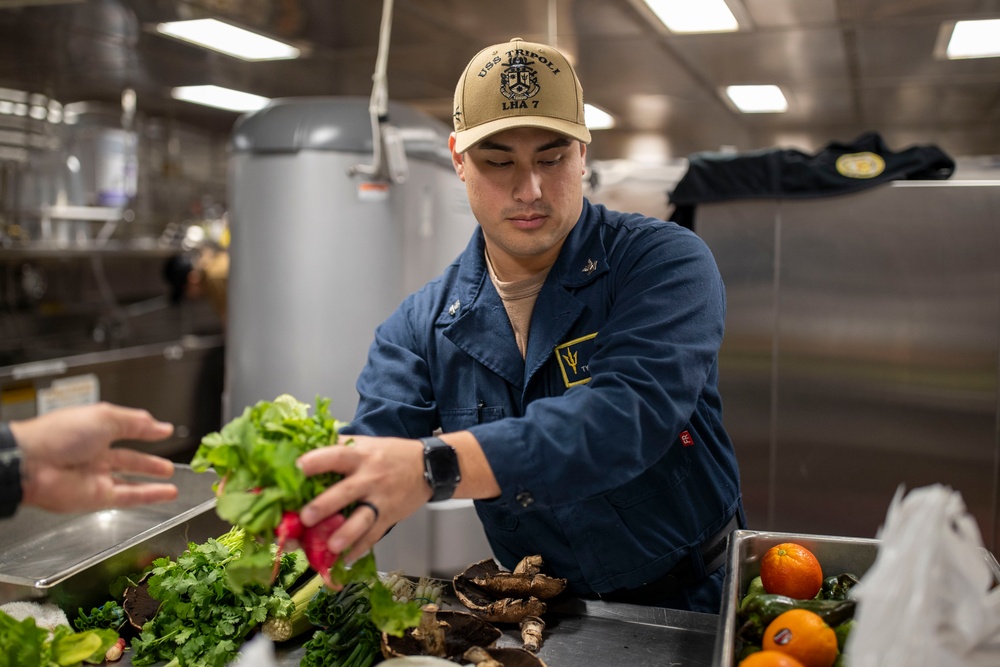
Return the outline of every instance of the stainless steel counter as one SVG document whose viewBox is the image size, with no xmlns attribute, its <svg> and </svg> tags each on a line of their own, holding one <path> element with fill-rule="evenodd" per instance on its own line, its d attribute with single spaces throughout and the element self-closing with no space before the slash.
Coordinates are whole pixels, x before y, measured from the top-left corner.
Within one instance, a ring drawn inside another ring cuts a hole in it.
<svg viewBox="0 0 1000 667">
<path fill-rule="evenodd" d="M 705 667 L 711 665 L 718 620 L 717 615 L 586 600 L 567 599 L 551 606 L 544 616 L 546 626 L 543 645 L 538 654 L 548 667 L 642 667 L 646 666 Z M 292 641 L 277 645 L 276 655 L 278 667 L 298 667 L 305 653 L 304 646 L 310 635 L 306 634 Z M 497 624 L 504 634 L 497 642 L 498 647 L 522 647 L 519 632 L 515 625 Z M 460 604 L 447 602 L 444 609 L 465 610 Z M 132 665 L 127 651 L 119 666 Z"/>
<path fill-rule="evenodd" d="M 718 620 L 717 615 L 587 600 L 569 599 L 551 606 L 543 617 L 546 623 L 543 645 L 538 654 L 548 667 L 591 667 L 614 666 L 641 667 L 645 666 L 698 667 L 711 665 Z M 304 654 L 304 639 L 279 646 L 276 652 L 280 667 L 298 666 Z M 520 633 L 515 625 L 496 624 L 504 633 L 496 645 L 500 647 L 522 647 Z M 460 604 L 444 607 L 448 609 L 465 610 Z"/>
<path fill-rule="evenodd" d="M 190 541 L 199 542 L 223 534 L 229 527 L 213 512 L 212 476 L 193 473 L 188 466 L 179 466 L 175 479 L 183 493 L 177 502 L 124 510 L 75 515 L 46 514 L 24 507 L 7 527 L 13 540 L 0 549 L 0 602 L 29 599 L 54 603 L 75 618 L 74 609 L 98 606 L 107 599 L 108 585 L 122 575 L 139 572 L 156 557 L 179 555 Z M 624 665 L 631 667 L 666 665 L 674 667 L 706 667 L 712 664 L 719 619 L 717 615 L 568 598 L 551 601 L 543 618 L 546 624 L 540 656 L 549 667 Z M 299 666 L 309 634 L 275 647 L 278 667 Z M 522 647 L 518 626 L 496 623 L 503 633 L 497 645 L 501 647 Z M 441 606 L 447 610 L 465 611 L 447 583 Z M 131 666 L 131 652 L 127 650 L 119 666 Z"/>
</svg>

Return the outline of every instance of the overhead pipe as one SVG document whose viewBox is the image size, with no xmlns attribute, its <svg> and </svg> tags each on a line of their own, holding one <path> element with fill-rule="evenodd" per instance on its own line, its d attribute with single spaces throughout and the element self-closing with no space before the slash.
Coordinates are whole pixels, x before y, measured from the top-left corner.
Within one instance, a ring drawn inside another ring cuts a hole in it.
<svg viewBox="0 0 1000 667">
<path fill-rule="evenodd" d="M 384 0 L 380 30 L 379 43 L 369 108 L 372 132 L 373 152 L 372 165 L 356 164 L 348 170 L 349 175 L 364 174 L 380 180 L 386 180 L 399 184 L 405 182 L 407 174 L 406 158 L 402 138 L 397 129 L 389 124 L 387 78 L 388 55 L 391 33 L 393 0 Z"/>
</svg>

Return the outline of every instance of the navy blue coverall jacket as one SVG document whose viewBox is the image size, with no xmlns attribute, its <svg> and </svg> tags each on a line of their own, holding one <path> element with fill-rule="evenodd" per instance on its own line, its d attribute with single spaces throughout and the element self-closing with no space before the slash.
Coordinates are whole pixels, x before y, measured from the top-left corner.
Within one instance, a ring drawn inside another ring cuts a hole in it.
<svg viewBox="0 0 1000 667">
<path fill-rule="evenodd" d="M 569 579 L 571 592 L 596 593 L 635 588 L 666 573 L 742 510 L 737 462 L 722 421 L 722 406 L 717 385 L 717 356 L 723 335 L 725 308 L 724 287 L 710 250 L 697 235 L 673 223 L 611 211 L 585 201 L 581 217 L 567 238 L 534 306 L 526 357 L 521 358 L 506 311 L 490 279 L 485 262 L 483 232 L 478 228 L 465 251 L 443 274 L 406 299 L 378 329 L 357 386 L 361 401 L 348 433 L 423 438 L 439 427 L 444 433 L 467 429 L 478 439 L 502 490 L 500 497 L 475 503 L 497 560 L 510 569 L 525 555 L 541 554 L 547 572 Z"/>
</svg>

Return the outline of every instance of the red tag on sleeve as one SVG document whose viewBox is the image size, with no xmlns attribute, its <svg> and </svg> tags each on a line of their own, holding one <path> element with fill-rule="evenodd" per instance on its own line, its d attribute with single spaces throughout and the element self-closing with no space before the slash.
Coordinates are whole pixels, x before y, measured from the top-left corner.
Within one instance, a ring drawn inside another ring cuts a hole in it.
<svg viewBox="0 0 1000 667">
<path fill-rule="evenodd" d="M 680 433 L 679 438 L 683 446 L 687 447 L 694 445 L 694 440 L 689 431 L 685 430 Z"/>
</svg>

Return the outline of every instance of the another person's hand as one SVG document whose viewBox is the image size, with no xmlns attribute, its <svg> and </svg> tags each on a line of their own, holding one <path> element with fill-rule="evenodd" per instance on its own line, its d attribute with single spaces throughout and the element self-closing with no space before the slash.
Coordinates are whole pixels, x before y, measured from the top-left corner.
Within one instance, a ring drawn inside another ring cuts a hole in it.
<svg viewBox="0 0 1000 667">
<path fill-rule="evenodd" d="M 161 440 L 173 433 L 173 425 L 154 419 L 147 411 L 105 403 L 60 409 L 32 419 L 10 422 L 9 427 L 22 453 L 23 503 L 51 511 L 74 512 L 169 501 L 177 497 L 177 487 L 169 483 L 123 480 L 121 474 L 139 475 L 165 479 L 172 476 L 175 467 L 169 460 L 127 448 L 112 448 L 111 443 L 120 440 Z"/>
</svg>

